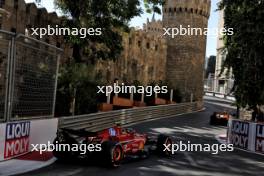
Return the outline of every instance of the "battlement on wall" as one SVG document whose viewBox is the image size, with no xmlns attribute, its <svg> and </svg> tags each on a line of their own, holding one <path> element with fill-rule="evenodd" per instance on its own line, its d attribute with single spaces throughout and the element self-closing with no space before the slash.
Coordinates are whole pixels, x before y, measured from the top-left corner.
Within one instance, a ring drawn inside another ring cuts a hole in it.
<svg viewBox="0 0 264 176">
<path fill-rule="evenodd" d="M 0 28 L 3 30 L 15 32 L 25 34 L 25 30 L 28 28 L 33 27 L 39 27 L 44 26 L 50 24 L 58 24 L 60 23 L 62 18 L 57 16 L 56 12 L 48 13 L 46 9 L 44 8 L 39 8 L 34 4 L 36 3 L 27 3 L 26 4 L 24 0 L 5 0 L 2 4 L 2 8 L 9 14 L 9 18 L 3 18 L 0 22 Z"/>
<path fill-rule="evenodd" d="M 137 30 L 139 29 L 131 28 L 131 32 L 122 34 L 123 40 L 122 44 L 124 48 L 119 59 L 110 62 L 102 61 L 97 64 L 95 69 L 103 72 L 104 77 L 108 80 L 113 80 L 117 78 L 121 79 L 126 78 L 130 80 L 138 80 L 146 84 L 151 80 L 163 80 L 165 77 L 166 49 L 166 39 L 160 38 L 158 34 L 162 33 L 162 21 L 153 19 L 151 21 L 147 21 L 143 29 Z M 0 28 L 4 30 L 25 34 L 27 33 L 31 33 L 31 28 L 38 28 L 42 27 L 45 28 L 49 25 L 60 25 L 63 19 L 55 13 L 48 13 L 45 8 L 39 8 L 33 3 L 26 3 L 22 0 L 8 0 L 8 3 L 3 4 L 3 8 L 10 13 L 10 18 L 1 18 L 3 19 L 0 23 Z M 45 36 L 41 39 L 36 36 L 34 37 L 38 39 L 56 46 L 58 45 L 65 50 L 61 60 L 62 64 L 67 58 L 72 57 L 72 47 L 66 43 L 63 36 Z M 84 60 L 85 56 L 83 56 Z"/>
<path fill-rule="evenodd" d="M 151 22 L 148 18 L 147 21 L 144 25 L 143 23 L 143 31 L 146 31 L 144 32 L 155 34 L 155 35 L 162 34 L 163 30 L 163 25 L 161 20 L 155 20 L 155 19 L 154 15 L 152 19 Z"/>
<path fill-rule="evenodd" d="M 210 14 L 211 6 L 211 0 L 166 0 L 163 10 L 164 15 L 172 15 L 176 13 L 187 13 L 191 14 L 205 16 L 203 17 L 209 18 Z"/>
</svg>

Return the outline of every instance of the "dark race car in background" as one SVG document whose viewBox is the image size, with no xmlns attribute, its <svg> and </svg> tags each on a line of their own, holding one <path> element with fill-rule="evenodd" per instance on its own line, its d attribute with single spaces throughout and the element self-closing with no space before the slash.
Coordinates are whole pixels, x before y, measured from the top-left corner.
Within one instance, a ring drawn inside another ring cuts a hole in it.
<svg viewBox="0 0 264 176">
<path fill-rule="evenodd" d="M 71 146 L 84 144 L 88 146 L 89 144 L 100 145 L 102 151 L 94 151 L 83 154 L 79 151 L 60 151 L 54 150 L 53 152 L 54 156 L 60 160 L 63 160 L 86 159 L 99 162 L 112 167 L 117 167 L 121 164 L 124 159 L 129 158 L 144 158 L 148 157 L 152 153 L 156 153 L 162 155 L 170 155 L 170 153 L 165 151 L 164 143 L 168 146 L 172 146 L 172 139 L 168 136 L 164 135 L 154 136 L 150 136 L 143 134 L 138 133 L 133 129 L 116 126 L 114 127 L 105 129 L 101 131 L 97 132 L 91 132 L 84 130 L 60 129 L 58 130 L 56 139 L 54 140 L 54 144 L 67 144 Z"/>
<path fill-rule="evenodd" d="M 225 125 L 225 127 L 228 123 L 228 120 L 232 117 L 229 112 L 223 111 L 225 112 L 214 112 L 210 117 L 210 125 Z"/>
</svg>

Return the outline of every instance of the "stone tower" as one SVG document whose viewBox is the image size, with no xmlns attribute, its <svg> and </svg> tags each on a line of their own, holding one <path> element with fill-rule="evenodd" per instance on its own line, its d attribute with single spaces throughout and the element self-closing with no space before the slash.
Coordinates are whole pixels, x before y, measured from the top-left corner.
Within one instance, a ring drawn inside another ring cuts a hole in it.
<svg viewBox="0 0 264 176">
<path fill-rule="evenodd" d="M 206 52 L 206 35 L 187 35 L 182 36 L 178 35 L 173 38 L 171 36 L 167 36 L 167 57 L 166 78 L 169 82 L 174 88 L 178 88 L 182 93 L 185 101 L 189 101 L 193 96 L 193 100 L 202 100 L 203 94 L 203 73 L 204 63 Z M 204 32 L 204 29 L 208 27 L 208 21 L 210 14 L 211 4 L 211 0 L 166 0 L 165 4 L 163 7 L 163 28 L 177 28 L 179 29 L 182 25 L 183 28 L 201 28 Z"/>
</svg>

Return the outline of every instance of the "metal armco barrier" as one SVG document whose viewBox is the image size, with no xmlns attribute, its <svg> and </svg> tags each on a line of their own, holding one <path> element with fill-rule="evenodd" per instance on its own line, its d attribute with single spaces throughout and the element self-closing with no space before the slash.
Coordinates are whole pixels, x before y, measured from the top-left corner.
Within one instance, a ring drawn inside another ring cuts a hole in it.
<svg viewBox="0 0 264 176">
<path fill-rule="evenodd" d="M 223 94 L 219 93 L 211 92 L 205 92 L 206 97 L 207 96 L 210 96 L 219 98 L 228 100 L 232 101 L 236 101 L 235 97 L 233 96 Z"/>
<path fill-rule="evenodd" d="M 116 124 L 119 124 L 123 126 L 126 126 L 150 120 L 153 120 L 161 118 L 166 118 L 181 114 L 194 112 L 203 109 L 203 102 L 196 102 L 192 103 L 185 103 L 168 105 L 156 106 L 141 108 L 126 109 L 122 110 L 107 112 L 91 114 L 78 116 L 64 117 L 59 118 L 59 128 L 82 129 L 86 129 L 91 131 L 95 131 L 111 127 Z"/>
</svg>

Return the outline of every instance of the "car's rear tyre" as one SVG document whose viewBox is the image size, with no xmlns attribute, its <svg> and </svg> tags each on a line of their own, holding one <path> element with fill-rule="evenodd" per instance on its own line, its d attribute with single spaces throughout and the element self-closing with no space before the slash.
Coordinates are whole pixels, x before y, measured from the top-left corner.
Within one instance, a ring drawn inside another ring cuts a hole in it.
<svg viewBox="0 0 264 176">
<path fill-rule="evenodd" d="M 110 141 L 107 141 L 102 143 L 102 158 L 104 162 L 105 165 L 109 167 L 116 168 L 120 166 L 122 161 L 124 157 L 124 152 L 122 147 L 119 143 Z"/>
<path fill-rule="evenodd" d="M 172 140 L 169 136 L 163 135 L 162 134 L 158 136 L 157 145 L 157 150 L 158 154 L 165 156 L 168 156 L 172 154 L 171 150 L 172 148 L 173 143 Z M 166 149 L 167 148 L 163 145 L 169 146 L 167 147 L 170 148 L 170 151 Z"/>
</svg>

